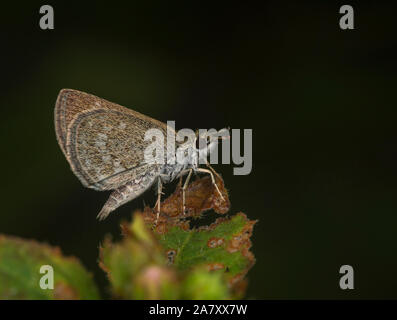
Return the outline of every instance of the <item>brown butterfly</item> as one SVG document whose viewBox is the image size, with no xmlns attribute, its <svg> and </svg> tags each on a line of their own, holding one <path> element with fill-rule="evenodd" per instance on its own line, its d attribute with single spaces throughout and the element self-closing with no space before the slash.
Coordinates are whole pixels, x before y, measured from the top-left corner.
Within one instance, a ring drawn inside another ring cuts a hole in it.
<svg viewBox="0 0 397 320">
<path fill-rule="evenodd" d="M 216 188 L 223 199 L 223 197 L 215 183 L 214 175 L 215 171 L 208 165 L 210 169 L 199 168 L 199 160 L 208 154 L 196 148 L 196 139 L 188 145 L 176 144 L 182 152 L 191 151 L 192 156 L 184 162 L 172 164 L 164 163 L 147 163 L 144 155 L 145 149 L 154 142 L 145 140 L 145 133 L 151 129 L 159 129 L 167 138 L 167 130 L 174 130 L 164 123 L 122 106 L 80 91 L 69 89 L 62 89 L 58 96 L 55 108 L 55 129 L 58 142 L 75 175 L 79 178 L 84 186 L 100 191 L 114 190 L 98 215 L 99 220 L 103 220 L 114 210 L 120 206 L 136 198 L 156 182 L 158 186 L 158 196 L 157 203 L 159 215 L 162 185 L 186 174 L 188 175 L 183 187 L 184 192 L 193 172 L 202 172 L 210 174 Z M 183 192 L 183 212 L 185 209 L 185 198 Z M 208 146 L 212 149 L 216 143 L 212 143 Z M 165 150 L 166 155 L 170 156 L 167 150 Z"/>
</svg>

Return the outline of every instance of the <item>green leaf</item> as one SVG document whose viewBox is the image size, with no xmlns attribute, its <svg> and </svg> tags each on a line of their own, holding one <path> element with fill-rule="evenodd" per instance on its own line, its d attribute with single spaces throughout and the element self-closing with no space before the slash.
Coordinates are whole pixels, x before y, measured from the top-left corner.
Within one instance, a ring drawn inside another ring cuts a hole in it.
<svg viewBox="0 0 397 320">
<path fill-rule="evenodd" d="M 0 299 L 99 299 L 99 294 L 91 276 L 76 258 L 72 257 L 64 257 L 59 249 L 30 240 L 25 240 L 15 237 L 0 235 Z M 44 265 L 48 265 L 53 268 L 54 276 L 54 289 L 42 289 L 40 286 L 40 280 L 46 273 L 40 274 L 40 268 Z"/>
<path fill-rule="evenodd" d="M 205 265 L 208 271 L 219 270 L 223 271 L 225 277 L 230 287 L 234 287 L 237 283 L 241 281 L 247 272 L 255 262 L 253 254 L 248 250 L 251 246 L 250 238 L 255 221 L 250 221 L 242 212 L 229 219 L 224 218 L 220 218 L 214 223 L 208 227 L 203 227 L 196 229 L 187 229 L 178 225 L 169 228 L 167 232 L 158 235 L 158 239 L 168 254 L 173 253 L 173 265 L 180 270 L 189 270 L 196 266 Z"/>
<path fill-rule="evenodd" d="M 187 217 L 195 219 L 200 218 L 204 212 L 212 209 L 219 214 L 225 214 L 230 206 L 228 195 L 221 178 L 217 177 L 217 189 L 213 184 L 210 178 L 206 177 L 190 183 L 186 191 L 186 213 L 182 213 L 183 203 L 183 194 L 180 184 L 173 194 L 161 203 L 161 213 L 158 217 L 156 210 L 145 207 L 144 211 L 134 213 L 132 224 L 121 224 L 124 237 L 120 243 L 112 243 L 109 238 L 105 240 L 100 252 L 100 266 L 108 275 L 114 296 L 118 298 L 133 299 L 221 299 L 242 298 L 246 284 L 245 275 L 255 262 L 254 256 L 250 251 L 251 243 L 250 239 L 255 221 L 250 221 L 244 213 L 239 213 L 230 218 L 219 218 L 209 226 L 191 229 L 186 219 Z"/>
<path fill-rule="evenodd" d="M 131 226 L 123 225 L 124 239 L 118 243 L 112 243 L 109 237 L 106 239 L 100 249 L 100 266 L 108 275 L 113 294 L 116 298 L 133 299 L 175 299 L 179 298 L 179 281 L 174 269 L 168 267 L 166 263 L 166 259 L 163 251 L 153 234 L 147 227 L 144 222 L 142 214 L 136 212 Z"/>
<path fill-rule="evenodd" d="M 195 300 L 221 300 L 230 299 L 231 297 L 227 283 L 224 281 L 223 272 L 218 270 L 219 271 L 208 272 L 207 268 L 203 267 L 196 267 L 187 274 L 185 278 L 182 286 L 183 290 L 182 294 L 184 299 Z"/>
</svg>

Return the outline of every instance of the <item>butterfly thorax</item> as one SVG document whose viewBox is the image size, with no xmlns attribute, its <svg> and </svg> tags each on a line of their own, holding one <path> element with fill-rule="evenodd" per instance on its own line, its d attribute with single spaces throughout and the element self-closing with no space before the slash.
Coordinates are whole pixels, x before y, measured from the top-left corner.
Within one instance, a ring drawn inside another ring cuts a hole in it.
<svg viewBox="0 0 397 320">
<path fill-rule="evenodd" d="M 218 142 L 214 141 L 208 144 L 206 148 L 200 149 L 195 147 L 197 137 L 193 141 L 193 143 L 186 143 L 178 146 L 175 154 L 168 154 L 167 162 L 162 168 L 160 176 L 163 182 L 167 183 L 172 181 L 177 178 L 183 175 L 188 173 L 189 169 L 191 169 L 196 172 L 200 164 L 205 164 L 208 155 L 215 147 Z"/>
<path fill-rule="evenodd" d="M 167 161 L 162 168 L 160 176 L 163 182 L 167 183 L 172 181 L 181 176 L 187 173 L 189 169 L 193 169 L 195 171 L 198 167 L 198 162 L 199 154 L 197 150 L 192 146 L 186 147 L 185 146 L 177 149 L 176 154 L 167 156 Z"/>
</svg>

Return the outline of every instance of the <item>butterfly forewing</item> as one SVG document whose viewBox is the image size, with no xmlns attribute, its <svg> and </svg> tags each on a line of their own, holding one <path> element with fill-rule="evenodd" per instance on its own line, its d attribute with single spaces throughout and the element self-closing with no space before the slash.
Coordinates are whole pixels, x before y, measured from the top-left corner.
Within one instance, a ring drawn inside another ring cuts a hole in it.
<svg viewBox="0 0 397 320">
<path fill-rule="evenodd" d="M 107 190 L 117 188 L 149 171 L 155 176 L 160 173 L 161 165 L 146 164 L 144 160 L 144 150 L 150 142 L 144 140 L 145 132 L 151 128 L 161 129 L 166 137 L 167 126 L 163 123 L 134 111 L 86 93 L 68 89 L 64 89 L 60 93 L 57 100 L 55 111 L 55 122 L 57 139 L 73 171 L 85 186 L 99 190 Z"/>
</svg>

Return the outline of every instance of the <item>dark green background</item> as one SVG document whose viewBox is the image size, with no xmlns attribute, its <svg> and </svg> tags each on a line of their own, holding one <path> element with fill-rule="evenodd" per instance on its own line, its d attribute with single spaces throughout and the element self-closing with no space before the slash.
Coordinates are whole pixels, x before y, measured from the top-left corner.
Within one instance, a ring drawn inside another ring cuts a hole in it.
<svg viewBox="0 0 397 320">
<path fill-rule="evenodd" d="M 230 191 L 233 212 L 244 211 L 251 219 L 260 219 L 254 231 L 253 250 L 258 261 L 249 274 L 248 298 L 397 298 L 396 250 L 397 202 L 396 102 L 397 72 L 396 7 L 373 1 L 355 5 L 355 31 L 342 31 L 339 27 L 339 2 L 330 3 L 269 1 L 261 5 L 225 3 L 216 7 L 196 1 L 181 3 L 140 1 L 95 3 L 39 1 L 2 4 L 1 33 L 1 197 L 0 232 L 47 242 L 61 247 L 64 253 L 78 256 L 105 288 L 105 277 L 96 264 L 99 243 L 108 232 L 119 238 L 119 222 L 129 218 L 133 210 L 156 201 L 152 191 L 119 209 L 104 222 L 99 223 L 95 218 L 109 194 L 84 188 L 73 174 L 56 141 L 53 120 L 54 103 L 60 88 L 72 88 L 88 92 L 129 107 L 162 121 L 175 120 L 178 128 L 253 128 L 253 170 L 249 176 L 233 176 L 232 165 L 216 165 Z M 39 7 L 44 4 L 52 4 L 55 11 L 55 30 L 44 31 L 39 28 Z M 355 290 L 339 290 L 339 267 L 345 264 L 353 265 L 355 272 Z"/>
</svg>

